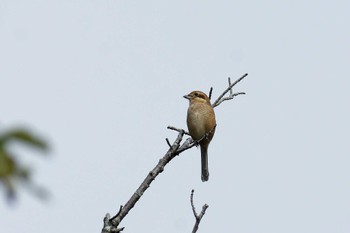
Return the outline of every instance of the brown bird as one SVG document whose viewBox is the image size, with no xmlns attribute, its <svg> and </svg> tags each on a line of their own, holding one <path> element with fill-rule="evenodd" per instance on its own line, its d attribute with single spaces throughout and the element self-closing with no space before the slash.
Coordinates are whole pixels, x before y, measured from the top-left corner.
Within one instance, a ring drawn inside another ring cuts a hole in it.
<svg viewBox="0 0 350 233">
<path fill-rule="evenodd" d="M 199 143 L 201 151 L 201 165 L 202 173 L 201 178 L 203 182 L 208 181 L 209 177 L 208 162 L 208 146 L 214 135 L 215 131 L 216 124 L 215 115 L 213 108 L 207 95 L 200 91 L 194 91 L 189 94 L 183 97 L 189 100 L 189 107 L 187 113 L 187 124 L 189 133 L 194 140 L 200 140 Z"/>
</svg>

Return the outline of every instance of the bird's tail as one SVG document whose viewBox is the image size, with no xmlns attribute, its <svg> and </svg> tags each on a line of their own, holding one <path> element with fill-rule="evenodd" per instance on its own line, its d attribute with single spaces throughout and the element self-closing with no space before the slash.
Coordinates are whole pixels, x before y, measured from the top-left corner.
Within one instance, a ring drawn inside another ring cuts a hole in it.
<svg viewBox="0 0 350 233">
<path fill-rule="evenodd" d="M 201 169 L 202 175 L 201 173 L 201 178 L 203 182 L 208 181 L 209 177 L 208 160 L 208 148 L 205 146 L 201 146 Z"/>
</svg>

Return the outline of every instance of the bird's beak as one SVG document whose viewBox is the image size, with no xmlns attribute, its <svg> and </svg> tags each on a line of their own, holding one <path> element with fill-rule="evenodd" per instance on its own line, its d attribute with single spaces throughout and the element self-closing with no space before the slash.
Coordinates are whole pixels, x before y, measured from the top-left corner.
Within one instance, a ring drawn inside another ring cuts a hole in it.
<svg viewBox="0 0 350 233">
<path fill-rule="evenodd" d="M 189 95 L 184 95 L 183 97 L 189 100 L 191 99 Z"/>
</svg>

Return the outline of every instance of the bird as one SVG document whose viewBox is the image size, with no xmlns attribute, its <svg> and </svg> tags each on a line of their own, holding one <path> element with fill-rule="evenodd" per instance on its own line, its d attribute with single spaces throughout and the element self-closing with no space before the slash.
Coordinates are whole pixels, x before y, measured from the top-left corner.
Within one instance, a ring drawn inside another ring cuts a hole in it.
<svg viewBox="0 0 350 233">
<path fill-rule="evenodd" d="M 208 160 L 208 147 L 213 137 L 215 132 L 216 124 L 215 113 L 210 101 L 209 97 L 204 93 L 200 91 L 192 91 L 192 92 L 184 96 L 183 97 L 189 100 L 189 106 L 187 112 L 187 125 L 189 133 L 193 140 L 198 141 L 201 151 L 201 179 L 203 182 L 208 181 L 209 177 Z"/>
</svg>

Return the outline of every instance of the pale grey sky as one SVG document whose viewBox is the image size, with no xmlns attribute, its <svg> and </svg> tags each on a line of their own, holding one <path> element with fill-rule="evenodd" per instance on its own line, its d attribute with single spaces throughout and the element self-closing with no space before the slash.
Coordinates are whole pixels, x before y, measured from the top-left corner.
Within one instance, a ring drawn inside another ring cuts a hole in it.
<svg viewBox="0 0 350 233">
<path fill-rule="evenodd" d="M 281 233 L 327 233 L 331 232 L 346 233 L 350 232 L 349 139 L 350 35 L 350 3 L 346 1 L 175 1 L 14 1 L 0 0 L 0 99 L 1 113 L 0 124 L 5 128 L 25 124 L 39 134 L 48 137 L 52 146 L 51 156 L 45 160 L 25 147 L 14 148 L 24 161 L 34 169 L 34 181 L 49 189 L 52 195 L 47 203 L 39 202 L 24 190 L 20 190 L 18 203 L 13 208 L 0 198 L 0 224 L 2 232 L 46 232 L 50 233 L 73 232 L 101 232 L 103 218 L 106 212 L 115 213 L 120 205 L 125 203 L 148 173 L 168 149 L 164 138 L 175 139 L 176 133 L 165 129 L 170 125 L 184 128 L 188 103 L 182 96 L 195 89 L 207 92 L 212 85 L 214 98 L 226 87 L 228 75 L 235 79 L 246 73 L 250 75 L 234 89 L 248 93 L 216 108 L 218 126 L 209 150 L 210 181 L 204 184 L 200 180 L 200 151 L 194 148 L 175 159 L 156 180 L 123 222 L 127 232 L 177 233 L 190 232 L 194 223 L 189 201 L 190 191 L 195 188 L 195 202 L 198 209 L 206 202 L 209 207 L 198 232 Z"/>
</svg>

